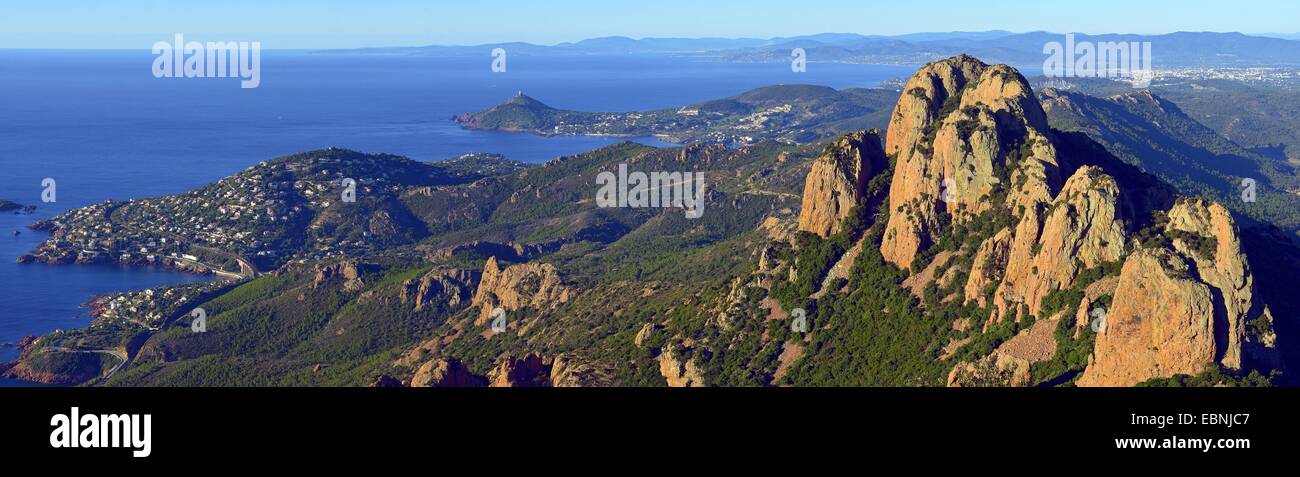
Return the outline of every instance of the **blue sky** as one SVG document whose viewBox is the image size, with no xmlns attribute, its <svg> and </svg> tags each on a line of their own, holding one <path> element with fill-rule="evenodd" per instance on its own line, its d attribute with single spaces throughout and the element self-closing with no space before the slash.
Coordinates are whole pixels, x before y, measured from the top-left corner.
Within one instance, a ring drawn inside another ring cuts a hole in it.
<svg viewBox="0 0 1300 477">
<path fill-rule="evenodd" d="M 924 1 L 816 0 L 531 0 L 227 0 L 219 1 L 115 0 L 0 0 L 0 48 L 144 48 L 179 31 L 196 40 L 261 40 L 264 48 L 324 48 L 439 44 L 476 44 L 506 41 L 524 41 L 547 44 L 600 36 L 753 37 L 789 36 L 823 32 L 894 34 L 924 31 L 987 30 L 1078 32 L 1091 33 L 1162 33 L 1177 31 L 1295 32 L 1300 29 L 1300 0 L 1074 0 L 1069 2 L 1038 0 L 928 0 Z"/>
</svg>

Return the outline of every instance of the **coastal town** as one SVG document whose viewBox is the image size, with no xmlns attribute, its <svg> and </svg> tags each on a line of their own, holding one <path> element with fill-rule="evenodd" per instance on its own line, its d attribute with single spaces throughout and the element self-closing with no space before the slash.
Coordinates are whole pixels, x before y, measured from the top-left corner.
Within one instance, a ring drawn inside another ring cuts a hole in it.
<svg viewBox="0 0 1300 477">
<path fill-rule="evenodd" d="M 180 317 L 189 309 L 189 305 L 200 302 L 236 285 L 238 281 L 220 279 L 206 282 L 166 286 L 113 293 L 96 296 L 85 304 L 94 320 L 92 326 L 132 325 L 155 332 Z"/>
<path fill-rule="evenodd" d="M 114 263 L 160 267 L 201 274 L 214 274 L 235 279 L 248 278 L 292 260 L 317 260 L 374 250 L 373 232 L 367 229 L 369 214 L 366 205 L 393 199 L 405 186 L 436 181 L 423 164 L 393 156 L 373 156 L 333 148 L 318 154 L 259 163 L 240 173 L 188 193 L 139 200 L 109 201 L 77 209 L 33 225 L 34 229 L 50 232 L 52 236 L 32 253 L 19 257 L 17 261 L 62 264 Z M 362 220 L 360 233 L 339 234 L 340 225 L 353 225 Z"/>
<path fill-rule="evenodd" d="M 576 135 L 622 137 L 655 137 L 673 143 L 705 142 L 736 146 L 750 145 L 766 140 L 792 144 L 832 135 L 834 122 L 877 116 L 882 124 L 885 120 L 885 111 L 897 97 L 897 92 L 889 89 L 853 89 L 839 90 L 822 86 L 800 85 L 779 85 L 754 89 L 733 97 L 673 108 L 636 112 L 590 112 L 555 109 L 520 92 L 508 100 L 478 112 L 461 114 L 451 118 L 467 129 L 524 132 L 545 136 Z"/>
</svg>

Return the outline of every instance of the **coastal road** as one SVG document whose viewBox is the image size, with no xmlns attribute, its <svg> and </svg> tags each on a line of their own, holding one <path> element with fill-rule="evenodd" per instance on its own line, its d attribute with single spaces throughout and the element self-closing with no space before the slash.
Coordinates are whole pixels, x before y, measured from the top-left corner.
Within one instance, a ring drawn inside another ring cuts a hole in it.
<svg viewBox="0 0 1300 477">
<path fill-rule="evenodd" d="M 188 247 L 223 256 L 234 260 L 239 264 L 241 269 L 239 273 L 227 272 L 216 266 L 197 261 L 185 260 L 209 269 L 218 275 L 236 279 L 255 278 L 261 274 L 260 270 L 249 260 L 236 253 L 205 246 L 190 243 L 186 238 L 175 234 L 159 230 L 147 230 L 125 223 L 116 223 L 112 218 L 114 211 L 130 202 L 120 202 L 105 208 L 103 216 L 108 223 L 119 226 L 131 232 L 143 235 L 163 236 Z"/>
<path fill-rule="evenodd" d="M 112 368 L 107 374 L 99 378 L 99 383 L 106 381 L 126 364 L 128 359 L 126 353 L 117 350 L 107 349 L 81 350 L 57 346 L 44 348 L 44 351 L 49 352 L 86 353 L 90 353 L 105 354 L 113 356 L 119 359 L 119 363 Z"/>
</svg>

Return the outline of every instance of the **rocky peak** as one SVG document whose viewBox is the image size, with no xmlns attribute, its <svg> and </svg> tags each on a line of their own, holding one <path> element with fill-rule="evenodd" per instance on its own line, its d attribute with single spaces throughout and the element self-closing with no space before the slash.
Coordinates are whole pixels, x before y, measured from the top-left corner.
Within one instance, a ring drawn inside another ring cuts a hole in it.
<svg viewBox="0 0 1300 477">
<path fill-rule="evenodd" d="M 1006 111 L 1011 117 L 1022 121 L 1024 126 L 1044 135 L 1050 129 L 1045 115 L 1027 80 L 1014 68 L 1002 64 L 991 66 L 984 70 L 977 80 L 969 85 L 969 90 L 961 93 L 960 109 L 983 105 L 992 111 Z"/>
<path fill-rule="evenodd" d="M 478 387 L 486 384 L 486 380 L 478 376 L 473 375 L 460 361 L 453 358 L 431 360 L 424 363 L 416 370 L 410 381 L 411 387 Z"/>
<path fill-rule="evenodd" d="M 904 93 L 896 105 L 887 130 L 885 152 L 894 155 L 903 156 L 905 151 L 909 151 L 923 138 L 921 132 L 937 120 L 937 114 L 942 106 L 949 97 L 960 92 L 968 81 L 979 77 L 988 66 L 984 63 L 965 54 L 955 57 L 930 63 L 924 66 L 910 78 L 903 89 Z"/>
<path fill-rule="evenodd" d="M 1232 215 L 1223 206 L 1201 200 L 1160 198 L 1162 189 L 1124 169 L 1108 172 L 1095 164 L 1112 164 L 1072 136 L 1058 136 L 1048 127 L 1044 107 L 1076 108 L 1072 94 L 1048 90 L 1040 102 L 1018 71 L 1005 65 L 987 65 L 964 55 L 926 65 L 910 79 L 892 117 L 884 149 L 895 160 L 881 250 L 884 259 L 906 269 L 953 224 L 985 217 L 1010 222 L 977 245 L 965 243 L 955 254 L 972 253 L 964 299 L 991 310 L 985 329 L 1006 318 L 1066 319 L 1087 325 L 1092 304 L 1110 295 L 1106 329 L 1096 337 L 1092 359 L 1078 382 L 1082 385 L 1125 386 L 1176 374 L 1198 374 L 1213 365 L 1242 370 L 1244 356 L 1262 362 L 1277 358 L 1270 313 L 1256 297 L 1253 280 Z M 843 211 L 861 199 L 862 168 L 853 169 L 861 157 L 842 153 L 849 142 L 841 141 L 815 162 L 806 185 L 799 229 L 829 237 L 844 220 Z M 952 384 L 1028 383 L 1027 365 L 989 358 L 953 368 Z M 688 352 L 670 347 L 660 358 L 661 372 L 673 386 L 695 384 Z M 1046 297 L 1080 287 L 1080 276 L 1091 270 L 1079 307 L 1053 302 L 1054 316 L 1044 316 Z M 1111 99 L 1165 105 L 1162 100 L 1144 90 Z M 1143 230 L 1141 242 L 1130 236 L 1150 218 L 1158 225 Z"/>
<path fill-rule="evenodd" d="M 417 311 L 425 309 L 436 302 L 441 301 L 450 307 L 455 308 L 460 306 L 472 297 L 472 293 L 479 280 L 481 273 L 473 270 L 453 269 L 434 269 L 418 278 L 404 282 L 400 294 L 400 299 L 403 304 L 412 303 Z"/>
<path fill-rule="evenodd" d="M 315 265 L 314 274 L 313 288 L 319 288 L 335 278 L 343 279 L 343 290 L 348 291 L 356 291 L 366 286 L 362 276 L 378 267 L 351 260 L 344 260 L 332 263 Z"/>
<path fill-rule="evenodd" d="M 499 267 L 496 257 L 491 257 L 485 264 L 479 284 L 472 300 L 472 305 L 481 307 L 479 317 L 474 324 L 480 326 L 490 320 L 494 309 L 499 307 L 508 312 L 527 307 L 543 310 L 548 310 L 561 303 L 567 302 L 570 296 L 571 290 L 562 284 L 556 268 L 550 264 L 534 262 L 513 265 L 503 268 Z"/>
<path fill-rule="evenodd" d="M 889 221 L 880 251 L 888 261 L 905 268 L 910 266 L 917 255 L 931 244 L 945 219 L 959 222 L 969 220 L 992 208 L 1005 206 L 1017 211 L 1032 209 L 1050 202 L 1060 185 L 1059 166 L 1046 116 L 1027 82 L 1015 69 L 1004 65 L 990 66 L 964 55 L 926 65 L 910 79 L 891 119 L 885 151 L 896 156 L 896 167 L 891 182 Z M 1000 204 L 993 198 L 1006 195 L 1006 204 Z"/>
<path fill-rule="evenodd" d="M 888 167 L 888 161 L 884 154 L 878 130 L 846 134 L 826 147 L 814 162 L 806 179 L 799 218 L 799 230 L 809 232 L 826 237 L 838 232 L 852 210 L 864 200 L 868 183 L 872 177 Z"/>
<path fill-rule="evenodd" d="M 1246 322 L 1253 303 L 1253 279 L 1245 256 L 1242 251 L 1237 227 L 1230 213 L 1224 206 L 1199 199 L 1185 199 L 1177 202 L 1168 213 L 1167 233 L 1172 236 L 1171 246 L 1195 265 L 1194 272 L 1200 280 L 1213 288 L 1217 303 L 1215 319 L 1220 361 L 1223 366 L 1234 369 L 1241 368 L 1241 351 Z"/>
<path fill-rule="evenodd" d="M 551 366 L 544 361 L 540 355 L 530 354 L 521 358 L 516 358 L 512 356 L 506 356 L 497 367 L 488 374 L 489 387 L 545 387 L 550 386 Z"/>
<path fill-rule="evenodd" d="M 1030 314 L 1036 316 L 1040 314 L 1042 298 L 1053 291 L 1069 288 L 1078 274 L 1084 270 L 1120 260 L 1124 253 L 1126 238 L 1124 225 L 1119 216 L 1119 187 L 1116 181 L 1097 167 L 1083 166 L 1075 172 L 1047 208 L 1041 212 L 1036 209 L 1025 212 L 1012 240 L 1003 281 L 993 298 L 997 309 L 996 317 L 1006 316 L 1008 311 L 1019 304 L 1026 304 Z M 968 282 L 967 299 L 972 288 Z"/>
</svg>

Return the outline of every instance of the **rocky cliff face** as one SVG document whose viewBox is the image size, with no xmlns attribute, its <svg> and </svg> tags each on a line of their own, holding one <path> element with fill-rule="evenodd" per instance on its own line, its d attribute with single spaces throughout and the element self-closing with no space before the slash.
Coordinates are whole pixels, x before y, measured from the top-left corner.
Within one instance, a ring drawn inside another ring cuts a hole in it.
<svg viewBox="0 0 1300 477">
<path fill-rule="evenodd" d="M 1232 214 L 1221 205 L 1200 200 L 1168 198 L 1167 188 L 1096 148 L 1082 147 L 1078 138 L 1050 130 L 1041 105 L 1022 76 L 1007 65 L 989 65 L 963 55 L 926 65 L 909 80 L 892 118 L 883 150 L 896 160 L 889 191 L 888 221 L 879 240 L 884 260 L 908 269 L 922 256 L 970 255 L 968 277 L 959 290 L 965 301 L 988 311 L 985 329 L 1009 319 L 1067 320 L 1076 327 L 1075 340 L 1087 333 L 1091 309 L 1109 302 L 1104 328 L 1096 335 L 1092 357 L 1077 383 L 1086 386 L 1130 386 L 1152 379 L 1180 374 L 1195 375 L 1215 366 L 1238 371 L 1251 362 L 1278 363 L 1271 323 L 1274 317 L 1259 299 Z M 812 167 L 805 190 L 799 229 L 829 237 L 845 219 L 845 207 L 861 197 L 859 156 L 841 153 L 859 135 L 836 142 Z M 1031 385 L 1029 364 L 996 353 L 953 366 L 948 385 Z M 1003 217 L 975 240 L 937 254 L 923 254 L 957 226 L 995 215 Z M 679 353 L 663 353 L 660 370 L 673 386 L 695 383 Z M 936 278 L 921 272 L 907 280 L 932 282 Z M 1061 297 L 1083 295 L 1081 303 L 1061 303 Z M 1050 311 L 1045 302 L 1055 296 Z"/>
<path fill-rule="evenodd" d="M 520 358 L 508 356 L 495 368 L 488 375 L 489 387 L 545 387 L 550 386 L 551 366 L 544 361 L 541 356 L 531 354 Z"/>
<path fill-rule="evenodd" d="M 434 269 L 417 279 L 409 280 L 403 283 L 402 289 L 399 297 L 402 303 L 412 305 L 417 311 L 422 310 L 439 302 L 444 303 L 451 308 L 456 308 L 464 304 L 471 299 L 472 291 L 479 281 L 481 274 L 477 271 L 454 269 L 456 270 Z"/>
<path fill-rule="evenodd" d="M 665 379 L 669 387 L 701 387 L 706 386 L 702 373 L 695 361 L 691 357 L 690 349 L 674 344 L 670 344 L 664 348 L 658 358 L 660 373 Z"/>
<path fill-rule="evenodd" d="M 362 289 L 365 285 L 363 274 L 373 271 L 376 267 L 372 265 L 357 262 L 353 260 L 345 260 L 333 263 L 317 265 L 314 270 L 313 288 L 319 288 L 335 279 L 342 279 L 342 289 L 346 291 L 356 291 Z"/>
<path fill-rule="evenodd" d="M 845 135 L 827 147 L 813 163 L 806 180 L 799 219 L 799 230 L 827 237 L 839 231 L 842 225 L 854 208 L 864 200 L 868 183 L 873 176 L 878 174 L 889 165 L 877 131 L 873 130 Z"/>
<path fill-rule="evenodd" d="M 501 268 L 494 256 L 485 264 L 481 280 L 472 300 L 472 305 L 480 307 L 479 317 L 474 324 L 481 326 L 491 319 L 493 310 L 498 307 L 508 312 L 525 307 L 540 309 L 549 309 L 558 304 L 568 301 L 571 290 L 562 284 L 554 265 L 542 263 L 524 263 Z"/>
<path fill-rule="evenodd" d="M 454 359 L 437 359 L 426 362 L 417 368 L 410 382 L 410 387 L 478 387 L 486 384 L 486 380 L 471 373 L 460 361 Z"/>
<path fill-rule="evenodd" d="M 1083 166 L 1067 181 L 1060 194 L 1042 211 L 1037 207 L 1025 211 L 1011 241 L 1002 283 L 994 294 L 995 317 L 1005 317 L 1013 307 L 1025 304 L 1030 314 L 1036 316 L 1040 315 L 1042 299 L 1050 292 L 1068 288 L 1081 271 L 1119 260 L 1123 256 L 1126 237 L 1117 210 L 1120 191 L 1116 181 L 1097 167 Z M 975 284 L 968 283 L 967 293 L 973 290 Z"/>
<path fill-rule="evenodd" d="M 1078 382 L 1079 386 L 1130 386 L 1152 378 L 1177 374 L 1196 375 L 1214 362 L 1216 351 L 1214 332 L 1215 324 L 1213 297 L 1208 286 L 1195 280 L 1186 259 L 1166 250 L 1144 250 L 1136 253 L 1126 261 L 1121 274 L 1112 308 L 1107 315 L 1104 330 L 1098 335 L 1091 362 Z"/>
<path fill-rule="evenodd" d="M 1168 248 L 1138 251 L 1126 260 L 1104 331 L 1098 335 L 1092 363 L 1078 382 L 1084 386 L 1128 386 L 1154 378 L 1180 374 L 1196 375 L 1210 366 L 1220 365 L 1228 369 L 1242 369 L 1247 327 L 1266 328 L 1261 334 L 1271 336 L 1271 315 L 1254 301 L 1254 281 L 1241 248 L 1238 230 L 1229 212 L 1222 205 L 1197 199 L 1182 199 L 1168 211 L 1164 232 L 1170 238 Z"/>
<path fill-rule="evenodd" d="M 1043 111 L 1023 76 L 1006 65 L 990 66 L 965 55 L 927 64 L 910 79 L 891 119 L 885 151 L 895 157 L 897 163 L 890 187 L 889 218 L 881 249 L 885 259 L 904 268 L 910 267 L 918 254 L 934 242 L 945 221 L 967 221 L 992 207 L 996 197 L 1007 196 L 1007 206 L 1017 209 L 1037 207 L 1050 201 L 1060 182 L 1056 154 Z"/>
<path fill-rule="evenodd" d="M 1222 205 L 1199 200 L 1180 200 L 1168 213 L 1167 233 L 1173 236 L 1171 241 L 1173 248 L 1193 263 L 1196 276 L 1210 287 L 1216 302 L 1216 333 L 1222 365 L 1236 370 L 1242 365 L 1242 343 L 1245 333 L 1245 324 L 1252 306 L 1254 282 L 1241 247 L 1238 229 L 1229 211 Z"/>
</svg>

